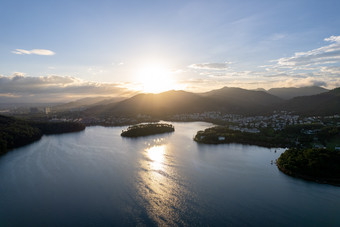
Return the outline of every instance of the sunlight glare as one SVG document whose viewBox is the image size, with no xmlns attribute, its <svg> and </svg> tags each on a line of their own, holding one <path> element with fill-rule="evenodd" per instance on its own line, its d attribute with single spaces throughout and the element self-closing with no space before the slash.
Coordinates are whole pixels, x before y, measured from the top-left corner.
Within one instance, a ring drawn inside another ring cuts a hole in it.
<svg viewBox="0 0 340 227">
<path fill-rule="evenodd" d="M 154 169 L 158 170 L 162 168 L 164 156 L 166 148 L 166 145 L 163 145 L 159 146 L 154 146 L 147 149 L 146 150 L 148 156 L 152 161 L 151 165 L 153 168 Z"/>
<path fill-rule="evenodd" d="M 176 84 L 173 78 L 172 78 L 170 70 L 160 64 L 154 64 L 156 65 L 152 65 L 146 66 L 139 70 L 137 74 L 138 78 L 138 82 L 141 84 L 142 88 L 140 89 L 144 91 L 144 92 L 153 93 L 158 93 L 170 90 L 176 89 Z"/>
</svg>

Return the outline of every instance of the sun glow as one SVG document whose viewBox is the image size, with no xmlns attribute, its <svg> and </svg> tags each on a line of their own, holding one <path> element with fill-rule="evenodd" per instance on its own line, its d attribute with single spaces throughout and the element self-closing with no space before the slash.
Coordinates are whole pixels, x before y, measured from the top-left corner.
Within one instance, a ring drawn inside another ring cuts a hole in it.
<svg viewBox="0 0 340 227">
<path fill-rule="evenodd" d="M 177 89 L 178 87 L 176 83 L 171 74 L 171 71 L 165 67 L 161 65 L 150 65 L 144 67 L 137 72 L 138 82 L 141 86 L 141 90 L 145 92 L 152 93 L 158 93 L 170 90 Z"/>
<path fill-rule="evenodd" d="M 160 146 L 154 146 L 147 149 L 146 150 L 148 157 L 152 160 L 151 165 L 152 169 L 153 169 L 157 170 L 162 169 L 164 157 L 165 152 L 166 148 L 166 145 L 162 145 Z"/>
</svg>

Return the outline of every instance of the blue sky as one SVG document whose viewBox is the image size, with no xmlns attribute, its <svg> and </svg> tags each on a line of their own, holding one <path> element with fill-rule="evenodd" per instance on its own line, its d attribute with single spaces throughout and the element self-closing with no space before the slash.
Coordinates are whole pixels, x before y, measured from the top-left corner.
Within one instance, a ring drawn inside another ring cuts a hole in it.
<svg viewBox="0 0 340 227">
<path fill-rule="evenodd" d="M 68 96 L 73 97 L 72 89 L 82 87 L 83 91 L 79 96 L 86 95 L 86 88 L 94 89 L 102 95 L 115 95 L 132 89 L 143 90 L 143 77 L 147 77 L 146 72 L 163 74 L 172 80 L 173 88 L 194 91 L 201 91 L 228 86 L 248 88 L 321 85 L 328 88 L 340 87 L 340 1 L 312 1 L 308 0 L 280 1 L 160 1 L 75 1 L 31 1 L 1 0 L 0 5 L 0 95 L 8 95 L 21 96 L 25 94 L 38 95 L 29 93 L 32 87 L 45 89 L 49 86 L 56 90 L 55 95 L 63 93 L 63 88 L 68 87 Z M 159 83 L 163 80 L 161 75 L 156 79 Z"/>
</svg>

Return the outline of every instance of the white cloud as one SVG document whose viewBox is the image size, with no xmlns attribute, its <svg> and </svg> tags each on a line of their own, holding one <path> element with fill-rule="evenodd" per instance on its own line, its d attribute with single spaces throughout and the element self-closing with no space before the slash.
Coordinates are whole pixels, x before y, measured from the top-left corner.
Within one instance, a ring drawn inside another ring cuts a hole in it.
<svg viewBox="0 0 340 227">
<path fill-rule="evenodd" d="M 200 63 L 194 64 L 187 66 L 190 68 L 196 69 L 211 70 L 224 70 L 228 69 L 231 62 L 226 62 L 222 63 Z"/>
<path fill-rule="evenodd" d="M 261 66 L 259 67 L 265 69 L 261 77 L 271 78 L 271 87 L 283 87 L 322 86 L 331 89 L 340 85 L 340 36 L 330 36 L 323 41 L 330 42 L 329 44 L 306 52 L 298 52 L 290 57 L 286 57 L 271 61 L 275 63 L 269 65 Z"/>
<path fill-rule="evenodd" d="M 55 52 L 51 51 L 52 50 L 42 49 L 35 49 L 29 50 L 19 49 L 15 49 L 15 51 L 12 51 L 12 53 L 20 55 L 25 55 L 25 54 L 29 55 L 33 54 L 38 55 L 55 55 Z"/>
<path fill-rule="evenodd" d="M 228 64 L 214 63 L 192 64 L 189 68 L 202 69 L 215 69 L 211 70 L 192 71 L 197 79 L 202 79 L 203 83 L 198 86 L 199 82 L 195 84 L 195 87 L 202 87 L 204 90 L 205 83 L 207 88 L 209 84 L 222 84 L 246 88 L 262 87 L 267 89 L 274 87 L 291 87 L 314 86 L 320 86 L 332 89 L 340 86 L 340 36 L 331 36 L 324 39 L 329 44 L 304 52 L 296 52 L 293 56 L 281 58 L 277 60 L 272 60 L 272 64 L 261 66 L 259 66 L 259 70 L 245 70 L 235 71 L 228 68 Z M 275 38 L 285 38 L 280 33 L 272 37 Z M 224 71 L 216 69 L 229 69 Z M 206 82 L 208 78 L 211 82 Z"/>
<path fill-rule="evenodd" d="M 327 87 L 329 82 L 327 79 L 323 78 L 317 79 L 319 78 L 310 77 L 306 77 L 308 78 L 292 78 L 282 81 L 275 83 L 275 87 L 296 87 L 315 86 L 320 86 Z"/>
<path fill-rule="evenodd" d="M 327 41 L 332 43 L 330 44 L 310 51 L 304 52 L 298 52 L 293 55 L 295 56 L 282 58 L 275 60 L 277 62 L 277 66 L 282 67 L 292 68 L 296 67 L 326 64 L 332 64 L 340 62 L 340 36 L 332 36 L 323 40 Z"/>
<path fill-rule="evenodd" d="M 323 39 L 326 41 L 331 42 L 336 42 L 340 43 L 340 36 L 332 36 L 328 38 Z"/>
<path fill-rule="evenodd" d="M 331 66 L 325 67 L 327 66 L 323 67 L 322 67 L 320 71 L 324 73 L 326 73 L 332 75 L 340 76 L 340 67 L 335 66 Z"/>
<path fill-rule="evenodd" d="M 134 93 L 133 92 L 123 87 L 122 84 L 116 83 L 99 83 L 81 80 L 81 79 L 69 76 L 63 76 L 53 75 L 37 77 L 26 76 L 22 73 L 15 73 L 10 76 L 4 76 L 0 75 L 0 96 L 17 97 L 16 101 L 23 100 L 33 102 L 39 102 L 43 100 L 49 100 L 49 102 L 65 102 L 71 99 L 75 99 L 84 97 L 103 96 L 128 96 Z"/>
</svg>

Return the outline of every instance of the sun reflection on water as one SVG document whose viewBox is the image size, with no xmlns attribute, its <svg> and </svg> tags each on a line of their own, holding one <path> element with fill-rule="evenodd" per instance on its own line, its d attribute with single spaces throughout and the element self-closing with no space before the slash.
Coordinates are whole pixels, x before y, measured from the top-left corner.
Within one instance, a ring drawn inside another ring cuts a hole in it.
<svg viewBox="0 0 340 227">
<path fill-rule="evenodd" d="M 186 190 L 183 186 L 181 177 L 178 173 L 175 166 L 174 167 L 176 161 L 172 154 L 170 145 L 165 143 L 163 139 L 158 140 L 153 140 L 152 144 L 146 143 L 147 148 L 142 152 L 143 156 L 140 162 L 140 170 L 138 174 L 137 186 L 138 188 L 140 201 L 145 208 L 148 215 L 158 226 L 171 225 L 169 226 L 183 225 L 181 219 L 181 215 L 186 209 L 182 205 L 182 201 L 188 192 Z"/>
<path fill-rule="evenodd" d="M 153 161 L 150 163 L 150 167 L 155 170 L 162 170 L 165 151 L 166 151 L 166 145 L 156 146 L 158 145 L 154 146 L 153 146 L 147 149 L 146 150 L 148 157 Z"/>
</svg>

